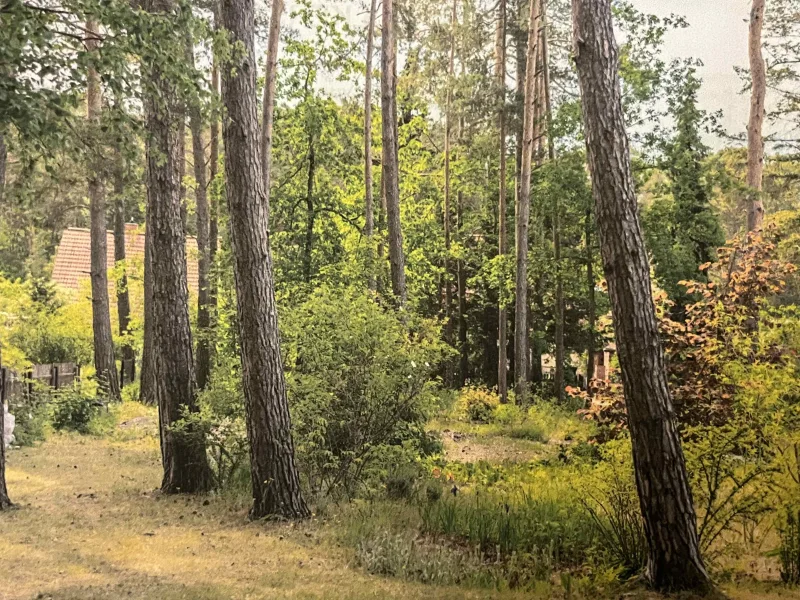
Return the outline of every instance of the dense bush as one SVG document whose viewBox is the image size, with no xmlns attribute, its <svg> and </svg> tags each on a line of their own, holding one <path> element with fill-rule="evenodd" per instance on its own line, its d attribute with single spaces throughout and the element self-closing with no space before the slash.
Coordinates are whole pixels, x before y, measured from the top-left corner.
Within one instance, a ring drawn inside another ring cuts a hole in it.
<svg viewBox="0 0 800 600">
<path fill-rule="evenodd" d="M 98 414 L 102 405 L 96 398 L 85 393 L 79 384 L 70 387 L 66 387 L 54 392 L 50 395 L 50 402 L 52 409 L 52 425 L 55 430 L 73 431 L 84 434 L 89 433 L 91 420 Z"/>
<path fill-rule="evenodd" d="M 374 490 L 392 466 L 411 461 L 418 455 L 438 450 L 438 445 L 424 430 L 437 385 L 432 376 L 446 352 L 437 328 L 432 322 L 414 320 L 411 316 L 384 310 L 371 295 L 363 291 L 321 288 L 300 306 L 284 313 L 282 330 L 290 400 L 298 459 L 314 493 L 342 493 L 351 497 L 363 484 Z"/>
<path fill-rule="evenodd" d="M 495 411 L 500 407 L 500 400 L 498 395 L 486 388 L 478 387 L 466 387 L 459 392 L 458 404 L 461 411 L 468 420 L 474 423 L 489 423 L 495 418 Z"/>
</svg>

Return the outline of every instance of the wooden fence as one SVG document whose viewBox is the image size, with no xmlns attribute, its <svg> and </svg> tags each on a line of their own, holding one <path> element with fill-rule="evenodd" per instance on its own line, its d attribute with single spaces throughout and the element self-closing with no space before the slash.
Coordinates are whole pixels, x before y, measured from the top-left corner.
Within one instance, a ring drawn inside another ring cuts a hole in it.
<svg viewBox="0 0 800 600">
<path fill-rule="evenodd" d="M 54 389 L 58 389 L 65 386 L 69 386 L 80 378 L 81 366 L 74 363 L 56 363 L 43 365 L 34 365 L 31 370 L 21 374 L 6 367 L 0 367 L 0 401 L 4 402 L 10 399 L 21 395 L 32 394 L 37 382 L 45 384 Z"/>
</svg>

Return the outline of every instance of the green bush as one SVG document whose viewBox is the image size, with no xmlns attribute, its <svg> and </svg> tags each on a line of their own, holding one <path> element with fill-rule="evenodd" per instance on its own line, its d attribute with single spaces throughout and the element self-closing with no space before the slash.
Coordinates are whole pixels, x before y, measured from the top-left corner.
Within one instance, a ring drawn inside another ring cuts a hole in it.
<svg viewBox="0 0 800 600">
<path fill-rule="evenodd" d="M 302 305 L 284 313 L 282 328 L 289 394 L 298 460 L 313 494 L 343 494 L 351 498 L 360 489 L 376 489 L 395 466 L 412 462 L 418 455 L 440 451 L 440 445 L 425 432 L 425 425 L 435 402 L 437 385 L 432 376 L 447 350 L 434 323 L 429 321 L 417 321 L 410 315 L 384 310 L 371 295 L 361 290 L 320 288 Z"/>
<path fill-rule="evenodd" d="M 500 405 L 500 399 L 498 395 L 486 388 L 478 387 L 465 387 L 460 391 L 458 402 L 461 411 L 470 422 L 477 423 L 488 423 L 492 421 L 496 411 Z"/>
<path fill-rule="evenodd" d="M 788 584 L 795 585 L 800 584 L 800 511 L 794 507 L 789 507 L 785 511 L 779 531 L 780 537 L 780 545 L 776 553 L 779 558 L 781 566 L 780 572 L 782 581 Z"/>
<path fill-rule="evenodd" d="M 90 422 L 98 413 L 102 405 L 97 399 L 84 393 L 80 385 L 75 385 L 55 391 L 51 394 L 52 420 L 53 428 L 58 431 L 65 430 L 85 434 L 90 432 Z"/>
<path fill-rule="evenodd" d="M 45 440 L 47 424 L 50 418 L 46 397 L 41 394 L 17 395 L 9 401 L 9 412 L 15 416 L 15 427 L 14 432 L 15 444 L 21 446 L 33 446 L 36 442 Z"/>
</svg>

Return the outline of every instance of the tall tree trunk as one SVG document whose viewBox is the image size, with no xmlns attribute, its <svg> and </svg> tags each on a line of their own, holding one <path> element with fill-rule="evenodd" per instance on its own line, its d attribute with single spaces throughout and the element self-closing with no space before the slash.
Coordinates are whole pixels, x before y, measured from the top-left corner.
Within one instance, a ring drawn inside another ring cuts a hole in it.
<svg viewBox="0 0 800 600">
<path fill-rule="evenodd" d="M 105 192 L 103 185 L 99 150 L 92 148 L 91 164 L 89 169 L 88 186 L 88 193 L 90 205 L 90 239 L 93 341 L 94 341 L 94 363 L 97 379 L 103 392 L 110 399 L 116 401 L 121 400 L 115 361 L 112 333 L 108 290 L 107 235 Z M 99 133 L 102 104 L 102 94 L 99 75 L 94 66 L 90 66 L 87 75 L 87 119 L 95 132 Z M 98 51 L 98 25 L 92 20 L 87 20 L 86 25 L 87 36 L 86 45 L 89 51 L 96 55 Z"/>
<path fill-rule="evenodd" d="M 295 464 L 288 403 L 279 343 L 278 320 L 268 230 L 269 171 L 261 173 L 262 163 L 259 149 L 256 98 L 256 64 L 254 50 L 254 0 L 222 0 L 222 24 L 230 33 L 233 42 L 241 45 L 243 52 L 235 65 L 228 65 L 223 70 L 222 91 L 226 114 L 223 129 L 227 183 L 226 190 L 233 250 L 248 434 L 250 445 L 251 473 L 254 502 L 250 515 L 253 519 L 274 516 L 289 518 L 307 518 L 310 513 L 301 494 L 299 477 Z M 278 36 L 280 11 L 275 12 L 274 4 L 270 35 Z M 268 46 L 277 50 L 277 41 L 271 39 Z M 271 54 L 267 61 L 275 63 L 277 55 Z"/>
<path fill-rule="evenodd" d="M 364 169 L 365 191 L 365 228 L 364 232 L 366 237 L 368 287 L 371 291 L 377 289 L 375 268 L 374 229 L 374 210 L 372 168 L 372 92 L 374 36 L 377 5 L 377 0 L 371 0 L 367 40 L 365 78 L 364 105 Z"/>
<path fill-rule="evenodd" d="M 527 400 L 528 384 L 528 281 L 527 273 L 528 263 L 528 236 L 532 163 L 535 140 L 536 105 L 537 57 L 541 11 L 540 0 L 530 0 L 530 8 L 524 101 L 524 110 L 519 200 L 516 212 L 516 289 L 515 312 L 515 384 L 518 403 L 523 403 Z"/>
<path fill-rule="evenodd" d="M 312 278 L 312 257 L 313 249 L 314 229 L 316 218 L 316 210 L 314 202 L 314 184 L 316 165 L 315 145 L 313 133 L 308 138 L 308 154 L 307 187 L 306 192 L 306 232 L 303 257 L 303 279 L 306 283 L 310 283 Z"/>
<path fill-rule="evenodd" d="M 506 0 L 498 0 L 498 20 L 496 28 L 495 55 L 495 76 L 499 146 L 498 191 L 498 253 L 502 258 L 507 252 L 506 163 L 506 110 L 505 106 L 506 84 L 506 31 L 507 25 Z M 508 319 L 507 308 L 501 293 L 498 317 L 498 393 L 502 403 L 507 402 L 508 383 L 507 385 L 508 364 L 507 348 L 508 342 Z"/>
<path fill-rule="evenodd" d="M 553 231 L 554 259 L 556 274 L 555 312 L 555 364 L 554 383 L 556 398 L 559 403 L 564 402 L 564 388 L 565 380 L 564 373 L 565 359 L 564 318 L 565 308 L 561 254 L 561 201 L 557 195 L 554 202 Z M 551 162 L 556 160 L 555 144 L 552 134 L 552 110 L 550 80 L 546 0 L 542 0 L 542 31 L 541 35 L 544 102 L 548 157 Z"/>
<path fill-rule="evenodd" d="M 133 381 L 135 376 L 135 355 L 133 347 L 128 340 L 130 321 L 130 303 L 128 285 L 126 258 L 126 216 L 124 160 L 118 151 L 119 163 L 115 173 L 114 186 L 114 253 L 115 267 L 119 267 L 119 275 L 116 284 L 117 307 L 119 327 L 119 334 L 123 337 L 122 354 L 122 366 L 120 370 L 120 385 Z"/>
<path fill-rule="evenodd" d="M 463 387 L 469 377 L 469 353 L 468 340 L 467 315 L 466 284 L 467 284 L 466 267 L 465 262 L 463 258 L 458 258 L 457 265 L 458 305 L 458 328 L 459 350 L 459 387 Z M 460 189 L 457 194 L 457 229 L 461 238 L 463 223 L 463 193 Z"/>
<path fill-rule="evenodd" d="M 581 93 L 584 125 L 604 270 L 608 284 L 632 442 L 636 480 L 649 548 L 646 577 L 658 590 L 707 589 L 711 583 L 699 553 L 694 507 L 668 384 L 664 359 L 653 302 L 648 259 L 642 235 L 631 167 L 628 141 L 625 130 L 618 67 L 619 56 L 612 25 L 611 0 L 573 0 L 574 51 Z"/>
<path fill-rule="evenodd" d="M 143 331 L 143 344 L 140 374 L 140 402 L 147 405 L 157 405 L 157 400 L 155 386 L 156 368 L 155 364 L 156 358 L 156 351 L 154 347 L 153 276 L 153 268 L 152 253 L 153 237 L 151 225 L 150 210 L 146 208 L 145 244 L 143 294 L 143 312 L 144 316 Z M 148 198 L 151 193 L 148 189 Z"/>
<path fill-rule="evenodd" d="M 147 137 L 147 189 L 148 231 L 151 236 L 151 250 L 153 337 L 154 394 L 159 409 L 162 461 L 164 472 L 161 489 L 165 493 L 193 493 L 209 490 L 212 478 L 206 455 L 205 443 L 200 432 L 176 432 L 173 428 L 176 422 L 197 410 L 193 350 L 190 325 L 186 257 L 186 242 L 182 208 L 180 175 L 185 156 L 180 155 L 184 109 L 179 100 L 176 88 L 156 63 L 144 62 L 142 66 L 147 88 L 144 102 Z M 145 0 L 145 10 L 167 16 L 175 10 L 171 0 Z"/>
<path fill-rule="evenodd" d="M 444 317 L 445 321 L 444 338 L 446 343 L 452 345 L 454 329 L 452 303 L 451 267 L 450 261 L 451 243 L 451 197 L 452 191 L 451 168 L 451 158 L 452 100 L 452 90 L 454 83 L 455 46 L 455 29 L 457 22 L 457 0 L 453 0 L 451 14 L 448 67 L 448 79 L 446 95 L 445 118 L 444 165 L 445 185 L 443 203 L 443 216 L 444 249 L 442 282 L 444 289 Z M 446 385 L 452 385 L 453 377 L 451 364 L 448 360 L 445 375 L 445 381 Z"/>
<path fill-rule="evenodd" d="M 8 155 L 4 132 L 0 130 L 0 200 L 1 202 L 4 196 L 6 178 L 7 164 L 7 155 Z"/>
<path fill-rule="evenodd" d="M 5 474 L 6 457 L 4 433 L 4 415 L 5 411 L 3 402 L 0 399 L 0 511 L 10 508 L 12 504 L 8 493 Z M 0 387 L 4 386 L 6 382 L 0 382 Z M 0 355 L 0 367 L 2 367 L 2 358 Z"/>
<path fill-rule="evenodd" d="M 751 78 L 751 96 L 749 121 L 747 130 L 748 136 L 747 181 L 748 188 L 747 203 L 747 232 L 761 231 L 764 217 L 764 208 L 761 195 L 764 163 L 764 143 L 762 131 L 765 116 L 766 68 L 762 53 L 762 29 L 766 0 L 752 0 L 752 4 L 749 27 L 749 59 Z"/>
<path fill-rule="evenodd" d="M 195 184 L 196 222 L 198 258 L 198 284 L 196 374 L 197 387 L 201 390 L 205 389 L 210 379 L 211 357 L 209 345 L 210 339 L 210 317 L 209 306 L 211 258 L 209 244 L 210 215 L 207 189 L 205 146 L 203 136 L 203 120 L 198 100 L 194 99 L 189 104 L 189 119 L 192 138 L 192 149 Z M 194 51 L 191 36 L 187 36 L 187 62 L 194 71 Z"/>
<path fill-rule="evenodd" d="M 219 188 L 216 184 L 219 160 L 219 114 L 216 108 L 211 113 L 210 133 L 209 172 L 209 188 L 211 193 L 209 207 L 210 212 L 209 233 L 209 265 L 210 269 L 208 303 L 208 308 L 210 315 L 210 327 L 208 333 L 209 371 L 212 372 L 215 359 L 217 329 L 216 324 L 218 284 L 217 280 L 217 273 L 215 268 L 218 245 L 219 201 L 220 197 Z M 216 57 L 213 57 L 211 80 L 212 95 L 213 99 L 219 99 L 219 71 Z M 215 28 L 218 21 L 218 4 L 214 2 Z"/>
<path fill-rule="evenodd" d="M 263 186 L 266 191 L 266 220 L 268 228 L 270 211 L 269 200 L 269 185 L 271 174 L 272 142 L 274 118 L 274 108 L 276 91 L 277 61 L 280 36 L 280 21 L 284 6 L 284 0 L 273 0 L 271 10 L 268 43 L 265 72 L 265 82 L 263 91 L 262 124 L 260 139 L 260 149 L 261 167 Z"/>
<path fill-rule="evenodd" d="M 586 257 L 586 276 L 588 303 L 587 316 L 587 326 L 588 330 L 587 343 L 587 357 L 586 378 L 587 390 L 590 396 L 593 394 L 591 382 L 594 377 L 595 358 L 596 346 L 596 310 L 594 264 L 594 260 L 592 244 L 592 213 L 591 208 L 587 208 L 585 216 L 585 230 L 584 234 Z"/>
<path fill-rule="evenodd" d="M 399 177 L 396 92 L 396 43 L 394 29 L 394 0 L 382 0 L 382 66 L 381 79 L 382 101 L 382 175 L 385 188 L 387 227 L 392 289 L 398 306 L 404 307 L 407 299 L 407 295 L 399 200 Z"/>
</svg>

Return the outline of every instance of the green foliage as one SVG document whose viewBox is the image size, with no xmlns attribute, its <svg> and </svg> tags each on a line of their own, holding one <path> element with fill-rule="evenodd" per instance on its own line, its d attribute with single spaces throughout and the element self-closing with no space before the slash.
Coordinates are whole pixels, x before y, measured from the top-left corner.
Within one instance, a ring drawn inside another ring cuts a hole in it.
<svg viewBox="0 0 800 600">
<path fill-rule="evenodd" d="M 58 431 L 73 431 L 84 434 L 90 433 L 90 423 L 99 413 L 102 406 L 94 397 L 86 394 L 80 383 L 72 386 L 59 389 L 51 393 L 49 400 L 52 408 L 52 424 L 54 429 Z"/>
<path fill-rule="evenodd" d="M 779 531 L 780 535 L 780 545 L 777 552 L 781 566 L 781 580 L 788 584 L 796 585 L 800 585 L 800 511 L 794 507 L 791 507 L 786 509 Z"/>
<path fill-rule="evenodd" d="M 446 352 L 434 324 L 386 311 L 368 293 L 347 289 L 320 288 L 300 307 L 284 312 L 282 329 L 290 400 L 299 461 L 313 491 L 318 493 L 354 495 L 358 488 L 393 464 L 413 459 L 418 453 L 428 453 L 436 448 L 424 429 L 437 385 L 431 377 Z"/>
<path fill-rule="evenodd" d="M 496 393 L 485 388 L 477 387 L 466 387 L 459 392 L 458 404 L 460 413 L 468 420 L 474 423 L 488 423 L 492 421 L 495 415 L 495 411 L 500 407 L 500 398 Z"/>
</svg>

